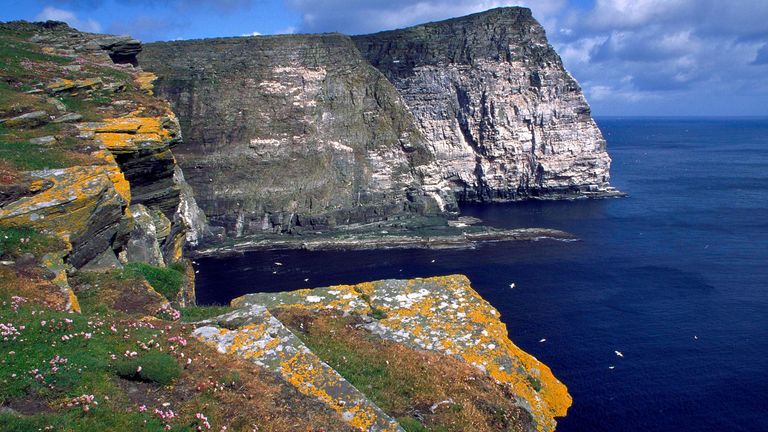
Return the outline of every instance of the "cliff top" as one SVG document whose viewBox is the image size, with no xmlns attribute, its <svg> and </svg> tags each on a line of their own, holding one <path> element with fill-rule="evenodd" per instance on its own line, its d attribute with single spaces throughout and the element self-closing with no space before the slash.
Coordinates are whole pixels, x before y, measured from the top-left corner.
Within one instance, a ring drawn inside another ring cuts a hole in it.
<svg viewBox="0 0 768 432">
<path fill-rule="evenodd" d="M 547 62 L 560 63 L 559 57 L 548 43 L 544 29 L 533 17 L 530 9 L 518 7 L 505 7 L 456 18 L 409 27 L 353 37 L 360 51 L 375 66 L 400 76 L 409 74 L 412 68 L 421 65 L 432 65 L 449 63 L 470 65 L 481 59 L 510 62 L 515 61 L 539 64 Z"/>
</svg>

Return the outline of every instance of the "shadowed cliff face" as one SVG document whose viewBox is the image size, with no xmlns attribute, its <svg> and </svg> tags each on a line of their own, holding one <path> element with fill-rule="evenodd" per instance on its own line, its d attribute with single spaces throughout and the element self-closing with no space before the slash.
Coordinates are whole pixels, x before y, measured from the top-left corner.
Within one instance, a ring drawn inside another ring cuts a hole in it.
<svg viewBox="0 0 768 432">
<path fill-rule="evenodd" d="M 610 159 L 605 150 L 605 141 L 590 115 L 590 110 L 577 83 L 564 68 L 558 55 L 548 43 L 543 29 L 525 8 L 501 8 L 465 17 L 393 31 L 354 37 L 354 41 L 364 56 L 393 82 L 410 108 L 441 167 L 440 177 L 449 182 L 459 200 L 475 201 L 524 199 L 531 197 L 559 198 L 567 195 L 613 193 L 608 187 Z"/>
<path fill-rule="evenodd" d="M 471 16 L 399 30 L 352 38 L 336 34 L 217 39 L 148 44 L 139 58 L 141 65 L 158 74 L 157 93 L 169 99 L 179 117 L 185 140 L 175 151 L 199 203 L 213 224 L 225 229 L 227 238 L 262 232 L 295 232 L 332 229 L 337 226 L 456 210 L 456 201 L 501 201 L 534 198 L 552 199 L 616 194 L 608 184 L 610 160 L 601 133 L 590 116 L 590 110 L 576 81 L 570 76 L 527 8 L 501 8 Z"/>
<path fill-rule="evenodd" d="M 180 119 L 185 141 L 174 151 L 199 202 L 212 224 L 226 228 L 228 238 L 261 231 L 295 232 L 307 229 L 329 229 L 337 225 L 374 221 L 409 213 L 430 214 L 455 207 L 452 197 L 436 198 L 426 193 L 421 178 L 437 168 L 413 119 L 390 81 L 363 59 L 348 36 L 326 35 L 236 38 L 149 44 L 140 57 L 141 65 L 161 76 L 155 85 L 159 94 L 170 100 Z"/>
</svg>

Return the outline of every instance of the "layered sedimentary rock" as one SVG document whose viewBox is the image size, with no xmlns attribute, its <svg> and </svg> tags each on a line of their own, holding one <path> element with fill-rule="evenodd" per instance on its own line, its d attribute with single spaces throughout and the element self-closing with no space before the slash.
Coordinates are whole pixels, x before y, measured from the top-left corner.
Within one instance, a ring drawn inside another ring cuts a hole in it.
<svg viewBox="0 0 768 432">
<path fill-rule="evenodd" d="M 204 212 L 232 238 L 258 232 L 295 232 L 307 229 L 324 230 L 351 223 L 378 221 L 410 213 L 453 212 L 457 201 L 501 201 L 534 198 L 564 198 L 580 196 L 609 196 L 616 193 L 608 184 L 610 160 L 604 142 L 579 87 L 545 37 L 544 30 L 525 8 L 502 8 L 457 19 L 353 38 L 335 34 L 216 39 L 148 44 L 138 59 L 143 66 L 159 74 L 158 92 L 170 101 L 180 118 L 186 141 L 176 152 Z"/>
<path fill-rule="evenodd" d="M 64 238 L 69 249 L 64 257 L 67 264 L 75 268 L 109 268 L 119 265 L 116 253 L 127 259 L 160 265 L 182 259 L 182 249 L 186 241 L 196 242 L 205 228 L 204 216 L 197 207 L 170 149 L 182 139 L 178 122 L 166 103 L 152 96 L 153 75 L 127 65 L 117 65 L 112 62 L 135 63 L 135 55 L 140 49 L 138 42 L 130 38 L 80 33 L 59 22 L 35 23 L 15 22 L 0 25 L 2 41 L 21 58 L 34 52 L 35 60 L 22 60 L 16 68 L 7 68 L 0 73 L 10 92 L 19 102 L 10 106 L 10 113 L 24 113 L 12 116 L 0 111 L 3 140 L 2 157 L 3 178 L 0 182 L 0 227 L 30 228 Z M 31 164 L 58 169 L 25 170 Z M 16 147 L 27 148 L 27 157 L 14 153 Z M 22 93 L 19 89 L 25 86 L 34 88 Z M 139 210 L 135 220 L 132 209 Z"/>
<path fill-rule="evenodd" d="M 561 60 L 546 38 L 544 30 L 527 8 L 501 8 L 469 16 L 404 29 L 354 37 L 355 42 L 365 57 L 394 83 L 416 118 L 432 152 L 440 163 L 441 177 L 449 181 L 458 198 L 469 201 L 514 200 L 532 197 L 560 197 L 564 195 L 613 193 L 608 185 L 610 160 L 601 133 L 590 116 L 590 109 L 576 81 L 564 68 Z"/>
<path fill-rule="evenodd" d="M 225 228 L 228 236 L 235 237 L 261 231 L 295 232 L 307 229 L 323 230 L 346 224 L 375 221 L 410 213 L 429 214 L 456 207 L 450 196 L 439 197 L 440 188 L 424 188 L 422 174 L 434 162 L 412 118 L 392 84 L 362 58 L 349 37 L 335 34 L 322 35 L 216 39 L 148 44 L 139 58 L 142 66 L 158 74 L 156 91 L 171 102 L 180 120 L 185 139 L 175 152 L 199 203 L 212 224 Z"/>
</svg>

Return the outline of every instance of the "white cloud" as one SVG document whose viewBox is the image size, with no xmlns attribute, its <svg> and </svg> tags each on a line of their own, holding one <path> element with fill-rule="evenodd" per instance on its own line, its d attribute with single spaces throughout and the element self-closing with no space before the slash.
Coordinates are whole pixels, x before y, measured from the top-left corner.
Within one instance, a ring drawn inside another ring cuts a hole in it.
<svg viewBox="0 0 768 432">
<path fill-rule="evenodd" d="M 294 34 L 296 33 L 298 29 L 294 26 L 289 26 L 278 30 L 273 33 L 275 34 Z"/>
<path fill-rule="evenodd" d="M 421 0 L 417 1 L 407 0 L 370 0 L 362 1 L 336 0 L 287 0 L 288 6 L 298 11 L 303 19 L 301 31 L 314 32 L 338 31 L 344 33 L 359 34 L 393 29 L 470 14 L 504 6 L 526 6 L 532 8 L 540 20 L 552 15 L 563 9 L 567 0 Z"/>
<path fill-rule="evenodd" d="M 102 26 L 96 21 L 92 19 L 80 20 L 73 12 L 49 6 L 43 9 L 35 18 L 36 20 L 43 21 L 49 20 L 62 21 L 81 31 L 98 33 L 102 31 Z"/>
<path fill-rule="evenodd" d="M 242 34 L 241 37 L 259 36 L 263 34 L 257 31 L 254 31 L 254 32 Z"/>
</svg>

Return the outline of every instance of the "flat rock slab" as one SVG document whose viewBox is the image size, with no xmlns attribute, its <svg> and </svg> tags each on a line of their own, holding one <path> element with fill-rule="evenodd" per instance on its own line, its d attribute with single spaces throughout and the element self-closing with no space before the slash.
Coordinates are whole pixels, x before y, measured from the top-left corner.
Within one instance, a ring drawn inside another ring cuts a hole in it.
<svg viewBox="0 0 768 432">
<path fill-rule="evenodd" d="M 210 325 L 197 328 L 192 334 L 198 339 L 216 347 L 219 352 L 239 355 L 278 374 L 302 393 L 317 398 L 334 410 L 349 424 L 362 431 L 404 431 L 398 424 L 333 369 L 323 362 L 262 305 L 250 305 L 241 309 L 219 317 Z"/>
<path fill-rule="evenodd" d="M 313 310 L 336 310 L 368 316 L 367 330 L 384 338 L 414 348 L 434 351 L 458 358 L 482 370 L 495 379 L 510 386 L 520 406 L 531 412 L 540 430 L 554 430 L 555 424 L 554 417 L 565 415 L 572 401 L 566 387 L 555 378 L 548 367 L 513 344 L 498 311 L 473 290 L 468 279 L 462 274 L 424 279 L 400 280 L 388 280 L 280 293 L 259 293 L 247 295 L 234 300 L 231 304 L 236 307 L 262 305 L 268 307 L 297 307 Z"/>
</svg>

